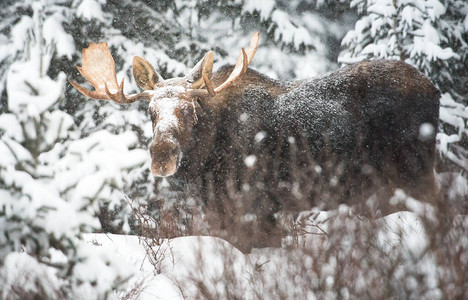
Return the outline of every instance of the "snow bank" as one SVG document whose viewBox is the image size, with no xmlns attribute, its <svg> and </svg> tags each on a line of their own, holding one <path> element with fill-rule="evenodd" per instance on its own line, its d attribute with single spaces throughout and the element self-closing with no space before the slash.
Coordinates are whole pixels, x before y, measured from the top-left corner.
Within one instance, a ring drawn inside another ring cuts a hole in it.
<svg viewBox="0 0 468 300">
<path fill-rule="evenodd" d="M 333 227 L 345 225 L 350 231 L 367 223 L 360 218 L 333 218 L 339 215 L 351 215 L 350 210 L 343 206 L 339 210 L 330 212 L 318 211 L 310 218 L 309 235 L 304 249 L 300 247 L 291 249 L 274 248 L 254 249 L 251 254 L 245 255 L 224 240 L 213 237 L 182 237 L 169 240 L 163 240 L 154 245 L 152 253 L 148 254 L 137 236 L 128 236 L 104 234 L 86 234 L 83 238 L 106 251 L 115 253 L 122 258 L 123 263 L 130 262 L 137 274 L 128 282 L 127 291 L 139 286 L 140 299 L 193 299 L 201 294 L 214 296 L 223 299 L 235 296 L 244 299 L 253 299 L 267 295 L 261 291 L 282 291 L 293 298 L 300 295 L 315 299 L 314 288 L 320 280 L 316 275 L 323 277 L 329 286 L 323 288 L 330 293 L 334 293 L 333 275 L 338 269 L 336 260 L 321 261 L 320 272 L 314 275 L 310 273 L 319 257 L 304 255 L 304 251 L 320 252 L 319 245 L 334 243 L 333 238 L 325 238 L 324 232 L 333 232 Z M 428 243 L 428 239 L 417 213 L 407 212 L 397 212 L 377 221 L 376 245 L 391 259 L 398 259 L 402 254 L 411 259 L 423 255 Z M 433 257 L 427 256 L 417 267 L 425 270 L 428 279 L 435 277 L 435 273 Z M 360 237 L 354 237 L 350 234 L 343 243 L 350 245 Z M 410 266 L 403 264 L 398 268 L 401 272 Z M 360 274 L 363 280 L 372 275 Z M 395 251 L 398 245 L 405 251 Z"/>
<path fill-rule="evenodd" d="M 162 241 L 161 245 L 153 247 L 154 253 L 159 253 L 161 260 L 156 266 L 151 263 L 152 259 L 148 255 L 136 236 L 129 236 L 106 234 L 85 234 L 84 239 L 102 248 L 104 252 L 115 253 L 121 256 L 123 264 L 129 262 L 133 265 L 136 275 L 127 283 L 128 291 L 137 286 L 141 286 L 140 299 L 190 299 L 195 297 L 199 288 L 199 283 L 203 282 L 208 289 L 214 289 L 210 292 L 226 296 L 221 280 L 225 274 L 227 264 L 234 267 L 233 279 L 241 286 L 248 287 L 248 279 L 253 270 L 249 258 L 224 240 L 212 237 L 183 237 Z M 228 257 L 229 261 L 224 260 Z"/>
</svg>

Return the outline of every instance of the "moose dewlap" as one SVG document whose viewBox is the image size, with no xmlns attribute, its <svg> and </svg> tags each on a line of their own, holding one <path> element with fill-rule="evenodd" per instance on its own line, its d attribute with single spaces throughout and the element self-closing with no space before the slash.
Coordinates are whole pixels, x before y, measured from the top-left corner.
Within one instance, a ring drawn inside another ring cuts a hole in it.
<svg viewBox="0 0 468 300">
<path fill-rule="evenodd" d="M 134 79 L 144 91 L 133 95 L 123 94 L 123 82 L 117 83 L 114 61 L 106 43 L 94 44 L 83 50 L 83 66 L 77 69 L 94 87 L 96 91 L 89 91 L 74 82 L 69 82 L 84 95 L 94 99 L 128 103 L 140 100 L 150 101 L 149 110 L 153 123 L 154 136 L 150 145 L 151 169 L 154 176 L 172 176 L 188 183 L 202 199 L 214 192 L 219 202 L 218 206 L 226 213 L 232 205 L 233 191 L 247 193 L 250 203 L 245 208 L 260 211 L 269 221 L 275 212 L 285 209 L 300 209 L 333 199 L 346 202 L 364 199 L 374 192 L 391 195 L 394 189 L 400 188 L 410 195 L 423 200 L 433 201 L 438 193 L 433 174 L 435 155 L 435 135 L 438 125 L 439 102 L 440 94 L 428 78 L 411 66 L 400 61 L 364 61 L 312 79 L 282 82 L 270 78 L 247 67 L 256 52 L 259 34 L 255 32 L 247 50 L 242 49 L 235 66 L 225 66 L 213 73 L 213 52 L 208 52 L 185 77 L 163 79 L 145 59 L 136 56 L 133 61 Z"/>
</svg>

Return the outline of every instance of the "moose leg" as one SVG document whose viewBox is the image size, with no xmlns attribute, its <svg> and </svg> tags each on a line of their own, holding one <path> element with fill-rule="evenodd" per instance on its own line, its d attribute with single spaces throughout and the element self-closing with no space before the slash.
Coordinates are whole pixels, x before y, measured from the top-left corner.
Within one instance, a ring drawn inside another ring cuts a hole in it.
<svg viewBox="0 0 468 300">
<path fill-rule="evenodd" d="M 392 189 L 401 188 L 410 196 L 421 201 L 434 205 L 438 204 L 440 197 L 439 189 L 434 174 L 435 150 L 435 141 L 421 141 L 415 137 L 404 142 L 392 149 L 387 149 L 388 156 L 385 157 L 384 172 L 384 176 L 388 179 L 389 185 Z"/>
<path fill-rule="evenodd" d="M 261 216 L 259 217 L 258 222 L 255 233 L 253 239 L 253 247 L 257 248 L 272 247 L 281 247 L 282 235 L 283 237 L 281 230 L 278 225 L 276 219 L 274 215 L 270 214 L 271 215 Z"/>
</svg>

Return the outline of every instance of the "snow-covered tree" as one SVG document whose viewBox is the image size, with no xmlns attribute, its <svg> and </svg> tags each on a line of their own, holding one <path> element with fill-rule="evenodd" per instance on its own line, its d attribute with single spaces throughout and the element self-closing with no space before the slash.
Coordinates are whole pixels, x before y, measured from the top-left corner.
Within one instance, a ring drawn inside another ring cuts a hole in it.
<svg viewBox="0 0 468 300">
<path fill-rule="evenodd" d="M 137 150 L 129 151 L 127 147 L 135 141 L 132 136 L 123 134 L 115 138 L 106 132 L 97 132 L 85 139 L 75 139 L 80 136 L 72 117 L 58 108 L 59 102 L 64 101 L 65 75 L 62 71 L 53 79 L 47 75 L 53 51 L 60 43 L 47 36 L 45 28 L 53 23 L 55 32 L 63 33 L 53 17 L 48 17 L 41 3 L 35 1 L 32 5 L 33 17 L 24 16 L 17 25 L 22 29 L 22 40 L 17 36 L 15 42 L 24 42 L 24 53 L 9 66 L 6 81 L 7 105 L 0 117 L 0 299 L 31 298 L 56 299 L 92 299 L 112 297 L 111 291 L 119 288 L 132 275 L 132 269 L 124 269 L 113 256 L 97 251 L 80 239 L 81 233 L 100 227 L 97 216 L 99 209 L 96 199 L 100 197 L 112 199 L 109 187 L 111 183 L 118 188 L 122 186 L 122 178 L 107 173 L 142 164 L 142 153 Z M 131 159 L 123 164 L 116 163 L 115 151 Z M 100 145 L 111 142 L 123 146 L 114 148 L 111 153 Z M 111 176 L 112 181 L 104 181 Z M 13 31 L 21 30 L 14 26 Z"/>
<path fill-rule="evenodd" d="M 451 0 L 442 1 L 436 0 L 421 0 L 417 1 L 393 0 L 356 0 L 351 2 L 351 7 L 357 9 L 361 16 L 355 25 L 354 29 L 348 32 L 342 42 L 347 49 L 341 53 L 339 60 L 343 63 L 350 63 L 368 59 L 377 59 L 382 58 L 403 60 L 415 66 L 432 79 L 442 92 L 440 115 L 441 123 L 437 137 L 439 151 L 447 158 L 460 168 L 468 170 L 467 140 L 468 134 L 467 124 L 468 118 L 466 96 L 468 92 L 466 72 L 468 68 L 468 5 L 467 1 Z"/>
</svg>

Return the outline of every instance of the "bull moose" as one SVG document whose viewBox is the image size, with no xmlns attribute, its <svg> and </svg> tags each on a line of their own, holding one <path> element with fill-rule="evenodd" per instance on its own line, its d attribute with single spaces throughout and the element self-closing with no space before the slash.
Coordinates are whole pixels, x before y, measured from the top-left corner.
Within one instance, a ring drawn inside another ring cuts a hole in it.
<svg viewBox="0 0 468 300">
<path fill-rule="evenodd" d="M 408 194 L 424 201 L 434 201 L 438 192 L 434 176 L 435 138 L 438 122 L 440 92 L 425 76 L 412 66 L 400 61 L 380 60 L 357 63 L 312 79 L 284 82 L 272 79 L 248 67 L 257 49 L 260 34 L 254 33 L 247 50 L 242 49 L 235 66 L 227 65 L 213 73 L 213 52 L 209 51 L 186 76 L 164 80 L 146 59 L 136 56 L 133 60 L 133 74 L 136 82 L 143 92 L 130 95 L 123 94 L 124 81 L 117 83 L 114 61 L 106 43 L 92 44 L 83 51 L 82 66 L 77 69 L 94 87 L 96 91 L 90 91 L 69 80 L 79 92 L 90 98 L 125 104 L 140 100 L 149 101 L 148 110 L 152 120 L 154 136 L 149 148 L 151 157 L 151 171 L 154 176 L 175 178 L 189 186 L 207 208 L 224 216 L 219 227 L 224 229 L 240 222 L 235 213 L 242 207 L 243 213 L 252 212 L 257 217 L 256 230 L 238 227 L 250 235 L 254 230 L 260 232 L 249 245 L 241 245 L 247 250 L 253 246 L 264 246 L 279 242 L 273 237 L 275 230 L 275 214 L 280 211 L 306 209 L 318 204 L 326 208 L 329 203 L 356 203 L 376 192 L 388 196 L 380 203 L 383 213 L 390 212 L 388 197 L 398 187 Z"/>
</svg>

